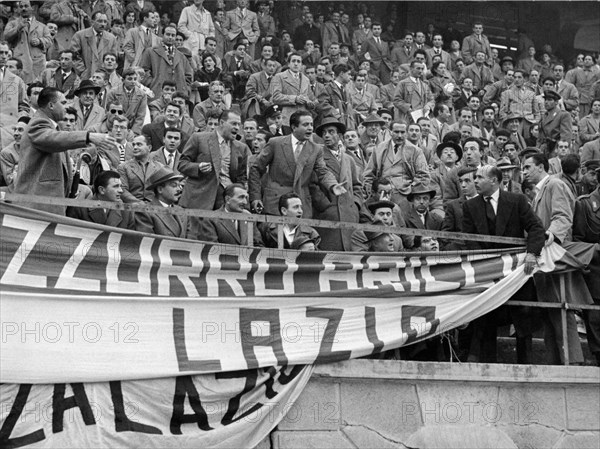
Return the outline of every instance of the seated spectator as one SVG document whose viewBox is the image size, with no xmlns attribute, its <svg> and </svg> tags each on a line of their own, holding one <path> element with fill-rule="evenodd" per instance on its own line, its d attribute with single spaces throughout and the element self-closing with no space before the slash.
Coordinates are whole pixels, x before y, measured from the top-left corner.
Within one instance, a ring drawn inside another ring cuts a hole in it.
<svg viewBox="0 0 600 449">
<path fill-rule="evenodd" d="M 318 251 L 317 241 L 313 239 L 306 235 L 302 235 L 292 243 L 291 249 L 302 251 Z"/>
<path fill-rule="evenodd" d="M 387 233 L 383 230 L 377 231 L 365 231 L 366 241 L 368 245 L 367 252 L 395 252 L 393 234 Z M 384 225 L 380 220 L 374 220 L 372 224 L 375 225 Z"/>
<path fill-rule="evenodd" d="M 164 117 L 158 118 L 152 123 L 145 125 L 142 129 L 142 134 L 143 134 L 149 137 L 151 142 L 152 152 L 156 151 L 163 146 L 166 129 L 173 128 L 181 129 L 182 108 L 178 104 L 171 102 L 166 107 Z M 181 137 L 179 150 L 181 151 L 190 136 L 181 131 Z"/>
<path fill-rule="evenodd" d="M 140 134 L 143 125 L 147 110 L 147 98 L 145 93 L 137 86 L 138 76 L 134 68 L 128 68 L 123 73 L 123 82 L 121 86 L 111 89 L 108 93 L 106 101 L 108 105 L 122 105 L 125 114 L 129 121 L 130 129 L 136 134 Z"/>
<path fill-rule="evenodd" d="M 411 205 L 406 219 L 407 227 L 417 229 L 440 230 L 442 226 L 442 218 L 435 214 L 430 213 L 429 208 L 431 201 L 435 197 L 436 193 L 435 189 L 429 187 L 422 184 L 418 184 L 413 186 L 407 198 Z"/>
<path fill-rule="evenodd" d="M 242 245 L 246 246 L 264 246 L 261 235 L 255 224 L 253 235 L 254 241 L 251 245 L 248 239 L 247 224 L 239 220 L 234 220 L 211 218 L 205 218 L 200 221 L 197 235 L 187 237 L 207 242 L 212 242 L 224 244 Z M 238 183 L 233 183 L 224 189 L 223 194 L 223 205 L 218 211 L 223 212 L 250 214 L 246 209 L 248 205 L 248 195 L 247 191 L 243 185 Z"/>
<path fill-rule="evenodd" d="M 174 172 L 168 167 L 162 166 L 150 176 L 149 181 L 148 189 L 154 191 L 154 198 L 150 201 L 149 205 L 174 209 L 183 210 L 177 203 L 181 194 L 181 181 L 184 177 Z M 187 216 L 155 213 L 138 212 L 135 215 L 137 231 L 172 237 L 185 238 L 187 230 Z"/>
<path fill-rule="evenodd" d="M 227 107 L 223 101 L 223 96 L 225 92 L 225 88 L 222 82 L 218 81 L 214 81 L 210 84 L 208 93 L 209 98 L 197 104 L 193 111 L 193 116 L 194 124 L 199 131 L 201 132 L 206 130 L 206 117 L 210 114 L 216 114 L 220 115 Z"/>
<path fill-rule="evenodd" d="M 133 158 L 119 165 L 118 170 L 122 183 L 123 191 L 122 195 L 124 203 L 130 203 L 147 201 L 151 201 L 154 195 L 152 191 L 148 189 L 149 179 L 162 165 L 149 158 L 150 150 L 149 138 L 143 135 L 135 137 L 133 141 Z"/>
<path fill-rule="evenodd" d="M 381 225 L 393 227 L 395 226 L 402 227 L 406 226 L 401 214 L 398 206 L 394 203 L 388 200 L 384 199 L 372 202 L 367 205 L 367 206 L 373 217 L 372 224 L 376 222 L 380 223 Z M 351 238 L 352 246 L 351 250 L 354 252 L 363 252 L 369 250 L 369 240 L 365 231 L 359 230 L 355 230 L 352 234 Z M 396 234 L 390 234 L 390 239 L 393 245 L 393 251 L 399 251 L 404 249 L 404 244 L 401 236 Z"/>
<path fill-rule="evenodd" d="M 69 209 L 67 215 L 73 218 L 100 224 L 126 229 L 135 229 L 135 220 L 133 212 L 101 208 L 82 208 L 74 207 Z M 105 201 L 118 203 L 122 201 L 121 196 L 124 192 L 121 182 L 119 173 L 111 170 L 103 172 L 97 176 L 94 182 L 94 192 L 93 200 Z"/>
<path fill-rule="evenodd" d="M 518 167 L 512 163 L 508 158 L 504 157 L 497 161 L 496 167 L 502 172 L 502 181 L 500 187 L 503 191 L 515 193 L 521 193 L 521 186 L 519 182 L 514 181 L 513 173 Z"/>
<path fill-rule="evenodd" d="M 181 146 L 182 133 L 178 128 L 170 127 L 165 130 L 165 134 L 163 140 L 163 146 L 158 149 L 158 150 L 151 153 L 150 158 L 159 164 L 167 166 L 177 174 L 179 174 L 178 165 L 181 155 L 182 154 L 178 151 Z"/>
<path fill-rule="evenodd" d="M 164 114 L 166 106 L 172 101 L 172 96 L 176 91 L 176 83 L 172 80 L 165 80 L 162 85 L 161 96 L 157 99 L 148 104 L 152 122 L 160 115 Z"/>
<path fill-rule="evenodd" d="M 424 251 L 439 252 L 440 248 L 438 240 L 434 237 L 426 236 L 415 236 L 415 245 L 413 248 L 414 251 Z"/>
<path fill-rule="evenodd" d="M 318 249 L 321 238 L 314 228 L 304 225 L 295 225 L 283 224 L 283 248 L 288 249 L 298 249 L 301 245 L 300 240 L 305 243 L 310 240 L 313 244 L 314 248 Z M 279 201 L 279 211 L 281 216 L 292 218 L 302 218 L 303 215 L 302 202 L 301 198 L 295 192 L 290 192 L 280 196 Z M 278 225 L 274 223 L 263 222 L 259 226 L 265 246 L 273 248 L 278 248 Z"/>
<path fill-rule="evenodd" d="M 276 137 L 285 136 L 291 134 L 291 128 L 288 126 L 283 124 L 283 119 L 282 110 L 279 105 L 271 105 L 265 110 L 264 117 L 266 121 L 266 126 L 273 136 Z"/>
</svg>

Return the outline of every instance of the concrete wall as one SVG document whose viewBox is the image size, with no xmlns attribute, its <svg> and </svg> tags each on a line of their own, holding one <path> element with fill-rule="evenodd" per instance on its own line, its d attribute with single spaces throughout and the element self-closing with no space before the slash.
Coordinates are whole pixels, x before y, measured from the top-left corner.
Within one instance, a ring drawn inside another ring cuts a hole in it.
<svg viewBox="0 0 600 449">
<path fill-rule="evenodd" d="M 353 360 L 345 363 L 319 366 L 296 404 L 260 448 L 369 448 L 440 447 L 599 448 L 600 444 L 600 369 L 593 367 L 578 367 L 407 362 L 368 360 Z"/>
</svg>

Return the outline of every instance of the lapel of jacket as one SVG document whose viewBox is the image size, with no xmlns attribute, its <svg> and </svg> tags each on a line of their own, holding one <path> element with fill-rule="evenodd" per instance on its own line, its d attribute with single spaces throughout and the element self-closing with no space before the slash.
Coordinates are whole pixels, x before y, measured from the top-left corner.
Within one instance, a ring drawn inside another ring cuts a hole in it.
<svg viewBox="0 0 600 449">
<path fill-rule="evenodd" d="M 341 183 L 342 181 L 340 178 L 341 168 L 341 164 L 326 146 L 323 151 L 324 159 L 328 168 Z"/>
<path fill-rule="evenodd" d="M 119 225 L 122 221 L 122 211 L 118 210 L 109 210 L 107 216 L 106 225 L 115 227 Z"/>
<path fill-rule="evenodd" d="M 132 171 L 140 180 L 142 183 L 142 185 L 145 185 L 145 181 L 144 174 L 140 166 L 137 161 L 133 160 L 130 164 Z"/>
<path fill-rule="evenodd" d="M 512 211 L 514 203 L 508 201 L 504 192 L 500 189 L 498 205 L 496 216 L 496 229 L 494 234 L 499 236 L 503 236 L 507 223 L 507 221 Z M 510 193 L 510 187 L 509 190 Z"/>
<path fill-rule="evenodd" d="M 232 181 L 236 178 L 238 167 L 238 157 L 237 157 L 240 152 L 240 150 L 237 144 L 237 141 L 233 140 L 230 145 L 231 148 L 230 153 L 230 164 L 229 168 L 230 178 Z"/>
<path fill-rule="evenodd" d="M 93 222 L 98 223 L 106 223 L 106 214 L 103 208 L 97 208 L 95 209 L 90 209 L 89 208 L 88 213 Z"/>
<path fill-rule="evenodd" d="M 96 45 L 96 36 L 94 31 L 91 27 L 87 32 L 86 39 L 91 50 L 93 54 L 97 59 L 98 57 L 98 49 Z"/>
<path fill-rule="evenodd" d="M 172 215 L 168 214 L 156 214 L 155 216 L 172 232 L 174 236 L 179 236 L 181 231 L 181 224 L 179 220 L 178 221 L 179 216 Z M 149 203 L 154 206 L 160 207 L 164 207 L 156 197 Z"/>
<path fill-rule="evenodd" d="M 415 209 L 414 209 L 411 205 L 409 214 L 407 218 L 409 223 L 410 223 L 417 229 L 425 229 L 425 226 L 421 220 Z"/>
<path fill-rule="evenodd" d="M 219 142 L 218 137 L 216 131 L 210 135 L 208 144 L 213 164 L 214 172 L 218 180 L 221 167 L 221 155 Z"/>
<path fill-rule="evenodd" d="M 290 171 L 295 173 L 296 167 L 296 163 L 293 152 L 291 135 L 287 135 L 289 136 L 285 136 L 282 142 L 282 149 L 281 147 L 282 154 L 287 164 Z"/>
<path fill-rule="evenodd" d="M 240 234 L 238 232 L 236 228 L 236 223 L 233 221 L 229 219 L 225 219 L 223 220 L 219 220 L 219 225 L 220 225 L 233 237 L 237 244 L 241 244 Z M 219 209 L 219 210 L 223 212 L 225 212 L 225 208 L 224 206 Z M 242 226 L 244 225 L 239 224 Z"/>
<path fill-rule="evenodd" d="M 550 179 L 550 177 L 548 176 L 537 194 L 533 202 L 532 207 L 538 216 L 540 215 L 537 212 L 537 208 L 540 203 L 541 199 L 545 192 L 545 190 L 547 186 Z"/>
<path fill-rule="evenodd" d="M 312 151 L 313 145 L 310 141 L 306 141 L 295 163 L 295 167 L 294 186 L 301 180 L 301 178 L 304 166 L 308 160 Z M 293 158 L 293 150 L 292 152 L 292 160 Z M 291 143 L 291 136 L 290 141 Z"/>
<path fill-rule="evenodd" d="M 164 59 L 168 66 L 169 64 L 169 60 L 165 49 L 161 44 L 160 46 L 154 47 L 153 50 L 155 53 L 163 59 Z"/>
</svg>

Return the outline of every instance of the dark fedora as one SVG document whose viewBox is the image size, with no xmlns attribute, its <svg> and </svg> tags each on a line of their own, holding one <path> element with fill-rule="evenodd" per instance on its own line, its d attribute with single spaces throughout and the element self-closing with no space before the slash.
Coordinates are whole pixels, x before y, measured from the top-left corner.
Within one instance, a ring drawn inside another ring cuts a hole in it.
<svg viewBox="0 0 600 449">
<path fill-rule="evenodd" d="M 340 122 L 334 117 L 326 117 L 316 129 L 315 132 L 319 137 L 322 137 L 322 134 L 325 127 L 331 126 L 335 126 L 337 129 L 339 134 L 344 134 L 346 131 L 346 126 Z"/>
<path fill-rule="evenodd" d="M 367 238 L 367 242 L 371 242 L 375 240 L 383 235 L 389 234 L 389 232 L 385 232 L 384 230 L 378 230 L 374 231 L 364 231 L 364 233 Z M 370 224 L 375 225 L 384 226 L 384 224 L 381 220 L 377 219 Z"/>
<path fill-rule="evenodd" d="M 148 190 L 152 190 L 158 186 L 169 181 L 176 180 L 183 180 L 184 176 L 176 174 L 172 169 L 167 166 L 162 166 L 155 172 L 149 177 L 149 185 L 147 188 Z"/>
<path fill-rule="evenodd" d="M 421 183 L 418 184 L 414 185 L 413 185 L 411 189 L 411 191 L 407 196 L 407 198 L 409 202 L 413 200 L 415 195 L 426 194 L 430 195 L 430 199 L 433 199 L 435 197 L 436 193 L 435 189 L 432 189 L 428 186 Z"/>
<path fill-rule="evenodd" d="M 265 110 L 264 115 L 265 118 L 269 118 L 273 117 L 282 113 L 281 107 L 280 106 L 275 104 L 270 106 Z"/>
<path fill-rule="evenodd" d="M 501 67 L 505 62 L 509 62 L 513 64 L 513 66 L 515 65 L 515 61 L 512 57 L 507 55 L 508 56 L 504 56 L 501 60 L 501 65 L 500 63 Z"/>
<path fill-rule="evenodd" d="M 385 126 L 385 121 L 377 115 L 373 113 L 372 112 L 362 123 L 363 125 L 372 124 L 376 123 L 382 125 L 380 126 Z"/>
<path fill-rule="evenodd" d="M 443 142 L 436 147 L 436 153 L 438 157 L 439 158 L 442 152 L 445 148 L 450 148 L 454 149 L 458 157 L 457 162 L 462 158 L 463 152 L 461 146 L 453 142 Z"/>
<path fill-rule="evenodd" d="M 552 99 L 556 101 L 559 101 L 561 98 L 560 94 L 554 90 L 553 89 L 549 89 L 544 92 L 543 95 L 544 98 Z"/>
<path fill-rule="evenodd" d="M 81 92 L 88 90 L 94 90 L 96 95 L 101 91 L 101 87 L 100 87 L 96 85 L 90 80 L 83 80 L 78 87 L 74 92 L 74 96 L 75 95 L 79 96 Z"/>
<path fill-rule="evenodd" d="M 372 214 L 375 214 L 376 210 L 382 208 L 388 208 L 393 209 L 397 205 L 391 201 L 385 200 L 380 200 L 369 204 L 367 206 L 369 210 Z"/>
<path fill-rule="evenodd" d="M 290 247 L 290 248 L 295 250 L 299 250 L 301 246 L 307 243 L 312 242 L 315 246 L 316 249 L 318 245 L 318 239 L 316 238 L 312 238 L 308 235 L 304 234 L 302 235 L 301 235 L 293 241 Z"/>
<path fill-rule="evenodd" d="M 510 113 L 503 121 L 503 126 L 508 123 L 508 122 L 516 119 L 521 120 L 525 119 L 524 118 L 521 114 L 515 113 Z"/>
</svg>

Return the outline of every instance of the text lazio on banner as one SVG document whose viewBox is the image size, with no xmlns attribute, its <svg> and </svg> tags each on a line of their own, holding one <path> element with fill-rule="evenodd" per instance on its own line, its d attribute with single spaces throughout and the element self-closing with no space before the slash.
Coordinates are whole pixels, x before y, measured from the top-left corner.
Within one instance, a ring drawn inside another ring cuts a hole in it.
<svg viewBox="0 0 600 449">
<path fill-rule="evenodd" d="M 469 322 L 503 304 L 527 280 L 522 270 L 522 253 L 451 255 L 392 255 L 301 253 L 292 251 L 232 247 L 156 237 L 79 222 L 13 206 L 1 204 L 2 257 L 1 262 L 1 297 L 2 341 L 0 381 L 14 383 L 92 382 L 146 379 L 241 370 L 272 366 L 325 363 L 359 357 L 419 341 Z"/>
</svg>

